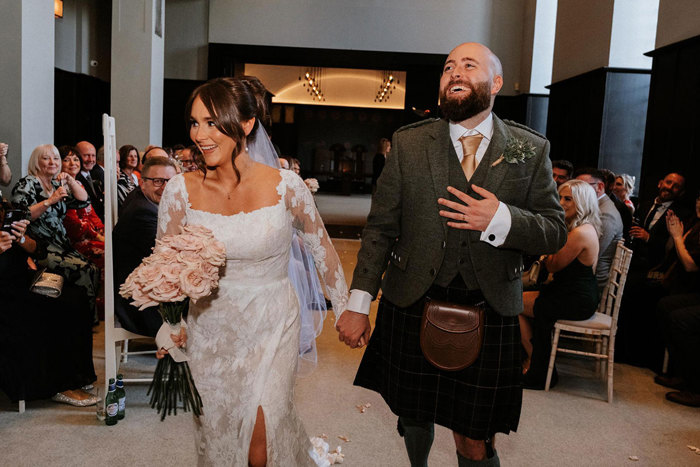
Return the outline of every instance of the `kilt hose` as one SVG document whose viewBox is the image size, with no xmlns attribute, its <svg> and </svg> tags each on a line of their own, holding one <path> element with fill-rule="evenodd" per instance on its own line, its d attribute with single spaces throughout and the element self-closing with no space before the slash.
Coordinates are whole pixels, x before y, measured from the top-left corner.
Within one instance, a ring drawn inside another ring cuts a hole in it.
<svg viewBox="0 0 700 467">
<path fill-rule="evenodd" d="M 420 348 L 419 335 L 423 307 L 427 297 L 462 304 L 473 304 L 483 300 L 480 292 L 469 292 L 459 274 L 448 287 L 432 286 L 424 297 L 408 307 L 401 309 L 382 297 L 380 301 L 375 327 L 359 367 L 354 384 L 380 393 L 395 415 L 418 421 L 436 423 L 471 439 L 484 440 L 491 438 L 497 432 L 507 433 L 517 430 L 522 404 L 521 340 L 518 317 L 502 317 L 487 305 L 483 343 L 480 355 L 471 367 L 458 371 L 443 371 L 430 364 L 424 357 Z"/>
</svg>

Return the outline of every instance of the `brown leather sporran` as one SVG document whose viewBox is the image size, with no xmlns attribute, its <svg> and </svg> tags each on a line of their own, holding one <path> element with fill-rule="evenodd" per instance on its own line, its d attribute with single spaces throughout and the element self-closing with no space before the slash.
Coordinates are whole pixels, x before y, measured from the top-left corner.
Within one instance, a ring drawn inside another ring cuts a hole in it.
<svg viewBox="0 0 700 467">
<path fill-rule="evenodd" d="M 484 336 L 484 315 L 485 311 L 484 302 L 474 305 L 462 305 L 436 300 L 428 299 L 424 307 L 420 331 L 420 344 L 424 357 L 433 365 L 441 370 L 456 371 L 466 368 L 473 364 L 479 356 Z"/>
</svg>

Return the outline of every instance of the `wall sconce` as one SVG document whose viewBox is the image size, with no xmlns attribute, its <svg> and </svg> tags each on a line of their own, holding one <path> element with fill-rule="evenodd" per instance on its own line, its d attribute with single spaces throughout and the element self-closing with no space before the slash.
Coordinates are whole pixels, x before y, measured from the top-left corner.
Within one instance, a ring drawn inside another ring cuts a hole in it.
<svg viewBox="0 0 700 467">
<path fill-rule="evenodd" d="M 54 10 L 55 18 L 63 18 L 63 0 L 54 0 Z"/>
</svg>

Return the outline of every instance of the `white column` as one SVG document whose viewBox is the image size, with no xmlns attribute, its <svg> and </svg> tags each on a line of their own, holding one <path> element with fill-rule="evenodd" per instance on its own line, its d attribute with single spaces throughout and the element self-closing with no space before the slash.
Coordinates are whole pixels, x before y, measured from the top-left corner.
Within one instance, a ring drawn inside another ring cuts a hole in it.
<svg viewBox="0 0 700 467">
<path fill-rule="evenodd" d="M 111 99 L 111 114 L 115 117 L 117 145 L 132 144 L 142 150 L 149 144 L 161 145 L 162 139 L 163 90 L 164 66 L 164 0 L 113 0 L 112 13 Z"/>
<path fill-rule="evenodd" d="M 54 18 L 53 3 L 45 0 L 0 0 L 0 71 L 0 141 L 7 142 L 10 146 L 8 158 L 13 175 L 13 183 L 26 173 L 28 160 L 32 150 L 40 144 L 54 143 Z M 5 194 L 9 196 L 9 190 L 5 188 Z"/>
</svg>

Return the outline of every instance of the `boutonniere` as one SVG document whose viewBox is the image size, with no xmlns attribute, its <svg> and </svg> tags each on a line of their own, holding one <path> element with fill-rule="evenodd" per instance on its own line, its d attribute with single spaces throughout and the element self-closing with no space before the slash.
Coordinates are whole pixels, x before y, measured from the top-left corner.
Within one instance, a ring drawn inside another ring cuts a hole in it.
<svg viewBox="0 0 700 467">
<path fill-rule="evenodd" d="M 510 138 L 507 143 L 503 153 L 491 166 L 495 166 L 504 161 L 511 164 L 523 162 L 535 156 L 536 152 L 535 146 L 526 139 Z"/>
</svg>

